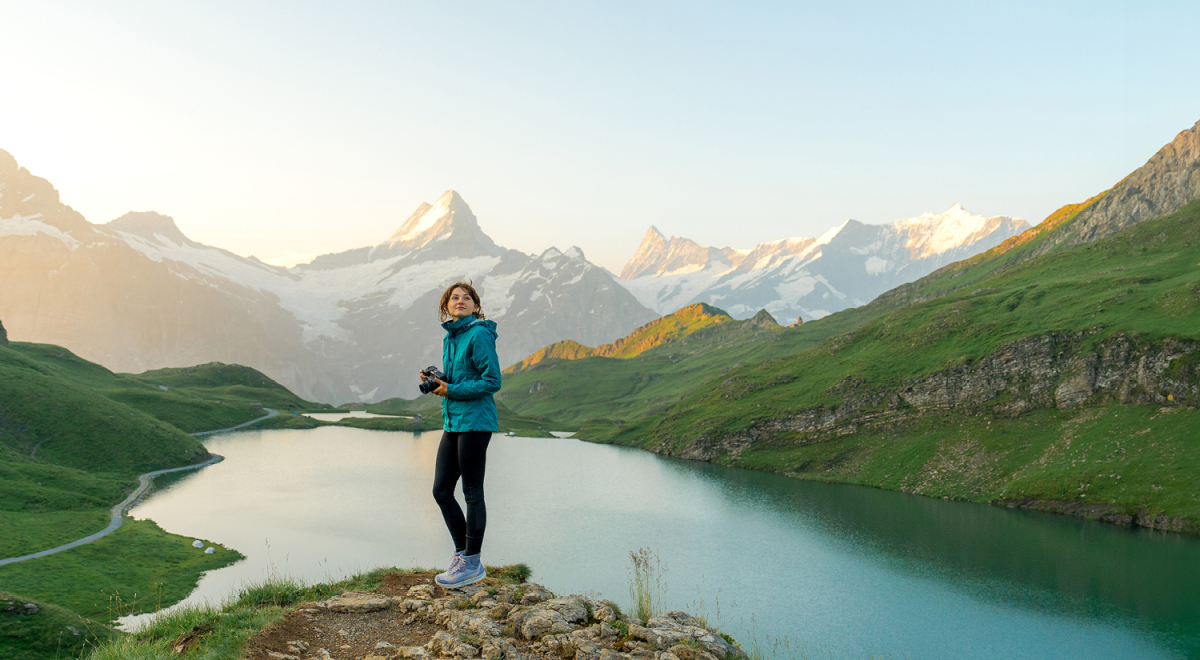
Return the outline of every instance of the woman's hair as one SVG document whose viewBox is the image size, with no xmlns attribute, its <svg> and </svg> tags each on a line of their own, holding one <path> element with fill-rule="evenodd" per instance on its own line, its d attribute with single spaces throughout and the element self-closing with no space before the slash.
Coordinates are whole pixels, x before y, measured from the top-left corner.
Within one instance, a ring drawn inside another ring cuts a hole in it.
<svg viewBox="0 0 1200 660">
<path fill-rule="evenodd" d="M 482 309 L 480 296 L 473 286 L 471 282 L 465 282 L 459 281 L 449 286 L 442 294 L 439 305 L 439 319 L 443 322 L 447 321 L 451 316 L 448 310 L 448 305 L 452 294 L 454 290 L 460 288 L 465 290 L 470 296 L 476 306 L 474 316 L 480 320 L 485 320 L 486 317 Z"/>
</svg>

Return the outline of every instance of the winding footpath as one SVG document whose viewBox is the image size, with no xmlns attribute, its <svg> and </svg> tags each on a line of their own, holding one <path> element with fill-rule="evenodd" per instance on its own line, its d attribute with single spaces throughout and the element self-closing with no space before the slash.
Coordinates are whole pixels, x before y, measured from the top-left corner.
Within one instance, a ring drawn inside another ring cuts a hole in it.
<svg viewBox="0 0 1200 660">
<path fill-rule="evenodd" d="M 139 476 L 139 486 L 119 504 L 113 506 L 110 512 L 110 521 L 107 527 L 98 532 L 59 546 L 30 554 L 0 560 L 0 566 L 46 556 L 92 542 L 109 534 L 121 526 L 126 512 L 150 486 L 153 479 L 164 474 L 201 468 L 223 460 L 223 456 L 213 455 L 210 459 L 200 463 L 181 467 L 152 471 Z M 223 429 L 195 433 L 191 434 L 196 437 L 242 429 L 258 422 L 277 416 L 279 411 L 264 408 L 269 414 L 245 423 Z"/>
</svg>

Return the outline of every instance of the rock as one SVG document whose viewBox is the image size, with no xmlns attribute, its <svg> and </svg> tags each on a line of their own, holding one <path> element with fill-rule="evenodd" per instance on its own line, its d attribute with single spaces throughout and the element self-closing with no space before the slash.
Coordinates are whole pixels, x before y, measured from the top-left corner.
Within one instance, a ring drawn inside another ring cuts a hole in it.
<svg viewBox="0 0 1200 660">
<path fill-rule="evenodd" d="M 379 611 L 390 607 L 393 603 L 392 598 L 361 592 L 345 592 L 324 602 L 324 606 L 335 612 L 351 612 L 355 613 Z"/>
<path fill-rule="evenodd" d="M 433 585 L 425 584 L 421 584 L 409 588 L 407 594 L 407 598 L 415 600 L 419 600 L 430 601 L 434 599 L 435 591 Z"/>
<path fill-rule="evenodd" d="M 718 660 L 715 656 L 707 651 L 690 646 L 680 644 L 671 647 L 667 652 L 674 655 L 681 660 Z"/>
<path fill-rule="evenodd" d="M 274 660 L 300 660 L 299 656 L 295 655 L 272 651 L 267 650 L 268 657 Z"/>
<path fill-rule="evenodd" d="M 616 614 L 618 610 L 615 604 L 608 600 L 604 600 L 593 603 L 593 607 L 592 616 L 599 621 L 606 622 L 614 621 L 618 618 Z"/>
<path fill-rule="evenodd" d="M 515 660 L 521 656 L 515 646 L 507 640 L 502 638 L 493 638 L 485 641 L 481 648 L 481 657 L 485 660 Z"/>
<path fill-rule="evenodd" d="M 584 640 L 576 642 L 576 647 L 575 660 L 600 660 L 601 654 L 601 650 L 599 646 L 592 642 Z"/>
<path fill-rule="evenodd" d="M 386 641 L 381 641 L 376 644 L 375 648 L 380 649 L 396 649 L 396 646 Z"/>
<path fill-rule="evenodd" d="M 447 657 L 468 658 L 475 658 L 479 653 L 479 649 L 444 631 L 438 631 L 425 647 L 430 653 Z"/>
<path fill-rule="evenodd" d="M 450 609 L 439 612 L 436 617 L 436 622 L 440 625 L 445 626 L 451 633 L 473 635 L 481 637 L 495 637 L 501 634 L 501 626 L 482 610 L 464 610 Z"/>
<path fill-rule="evenodd" d="M 317 654 L 320 660 L 335 660 L 325 648 L 317 648 Z"/>
<path fill-rule="evenodd" d="M 396 656 L 409 660 L 424 660 L 429 657 L 428 651 L 424 647 L 418 646 L 406 646 L 397 648 Z"/>
</svg>

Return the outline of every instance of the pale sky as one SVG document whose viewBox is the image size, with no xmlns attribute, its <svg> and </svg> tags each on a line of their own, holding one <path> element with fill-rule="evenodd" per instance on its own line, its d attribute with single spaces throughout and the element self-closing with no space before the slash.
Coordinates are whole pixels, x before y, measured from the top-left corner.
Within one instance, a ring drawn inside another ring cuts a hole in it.
<svg viewBox="0 0 1200 660">
<path fill-rule="evenodd" d="M 0 147 L 61 190 L 63 200 L 99 224 L 132 210 L 167 213 L 193 240 L 269 260 L 349 249 L 385 240 L 419 204 L 458 189 L 496 243 L 528 252 L 579 245 L 592 261 L 619 272 L 650 224 L 706 245 L 744 247 L 789 236 L 816 236 L 847 218 L 880 224 L 961 203 L 975 214 L 1022 216 L 1034 224 L 1063 204 L 1080 201 L 1114 184 L 1200 117 L 1200 2 L 799 3 L 495 2 L 0 2 Z"/>
</svg>

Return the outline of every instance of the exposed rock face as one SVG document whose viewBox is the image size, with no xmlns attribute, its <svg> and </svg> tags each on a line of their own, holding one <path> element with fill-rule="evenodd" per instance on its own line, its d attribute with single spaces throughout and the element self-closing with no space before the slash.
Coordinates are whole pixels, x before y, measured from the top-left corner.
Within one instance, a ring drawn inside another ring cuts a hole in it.
<svg viewBox="0 0 1200 660">
<path fill-rule="evenodd" d="M 1029 227 L 1025 221 L 1004 216 L 987 218 L 969 213 L 957 204 L 941 214 L 927 214 L 882 226 L 866 225 L 851 219 L 818 238 L 792 238 L 761 244 L 749 250 L 704 247 L 680 236 L 666 239 L 655 227 L 651 227 L 634 257 L 624 267 L 620 281 L 645 305 L 665 315 L 697 301 L 719 306 L 738 319 L 748 319 L 763 308 L 788 325 L 800 318 L 815 319 L 846 308 L 865 304 L 887 290 L 923 276 L 947 264 L 989 249 Z"/>
<path fill-rule="evenodd" d="M 61 202 L 52 185 L 19 167 L 10 154 L 0 151 L 0 291 L 0 312 L 21 339 L 58 344 L 113 370 L 133 372 L 217 361 L 252 366 L 307 399 L 339 403 L 417 395 L 417 369 L 441 362 L 442 331 L 436 308 L 441 289 L 457 279 L 472 280 L 483 296 L 483 311 L 499 324 L 498 350 L 503 367 L 553 342 L 569 339 L 593 345 L 610 341 L 657 317 L 576 248 L 530 255 L 497 246 L 480 228 L 468 205 L 452 190 L 432 204 L 422 204 L 387 241 L 319 258 L 290 270 L 188 240 L 170 217 L 151 212 L 130 213 L 104 225 L 93 225 Z"/>
<path fill-rule="evenodd" d="M 1124 404 L 1191 405 L 1200 404 L 1200 363 L 1192 357 L 1200 353 L 1200 343 L 1168 339 L 1154 345 L 1120 335 L 1100 343 L 1094 350 L 1083 353 L 1084 333 L 1044 335 L 1015 341 L 983 360 L 941 371 L 890 389 L 872 387 L 861 381 L 844 380 L 829 391 L 842 397 L 837 407 L 805 409 L 762 423 L 741 432 L 717 438 L 706 436 L 696 438 L 679 454 L 686 459 L 709 460 L 727 453 L 735 454 L 760 441 L 770 440 L 783 434 L 800 434 L 799 444 L 857 431 L 860 426 L 895 422 L 917 414 L 946 410 L 988 410 L 994 414 L 1014 416 L 1034 408 L 1071 408 L 1087 403 L 1114 401 Z M 726 399 L 736 400 L 751 390 L 730 380 Z"/>
<path fill-rule="evenodd" d="M 2 322 L 0 322 L 0 345 L 7 346 L 10 344 L 8 339 L 7 332 L 4 327 Z"/>
<path fill-rule="evenodd" d="M 1200 121 L 1192 127 L 1179 133 L 1173 141 L 1162 148 L 1143 165 L 1116 185 L 1107 194 L 1081 213 L 1071 225 L 1071 230 L 1044 246 L 1038 253 L 1049 251 L 1058 245 L 1066 247 L 1088 243 L 1104 238 L 1140 221 L 1159 217 L 1175 212 L 1188 203 L 1200 197 Z"/>
</svg>

